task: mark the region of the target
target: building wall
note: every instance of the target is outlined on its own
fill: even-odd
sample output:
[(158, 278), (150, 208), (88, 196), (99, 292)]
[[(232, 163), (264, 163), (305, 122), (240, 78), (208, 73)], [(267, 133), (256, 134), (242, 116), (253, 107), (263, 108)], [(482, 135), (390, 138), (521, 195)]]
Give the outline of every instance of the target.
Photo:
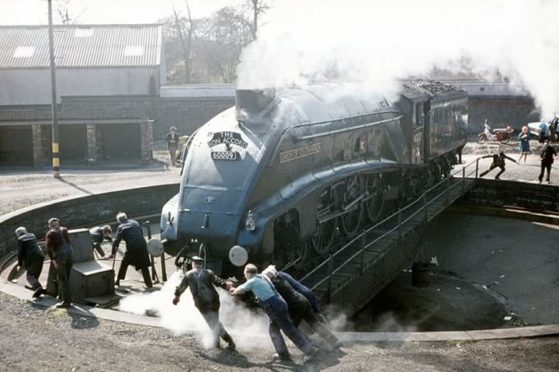
[[(106, 140), (105, 147), (116, 153), (102, 155), (102, 151), (96, 156), (99, 160), (117, 157), (146, 161), (150, 158), (144, 149), (150, 143), (164, 139), (169, 127), (173, 126), (177, 128), (180, 135), (190, 135), (200, 126), (216, 115), (235, 104), (234, 96), (227, 94), (215, 96), (179, 96), (169, 93), (164, 97), (144, 95), (98, 96), (94, 97), (80, 96), (63, 96), (58, 107), (60, 120), (71, 120), (77, 125), (81, 125), (85, 134), (87, 125), (95, 125), (95, 132), (101, 145)], [(493, 96), (470, 96), (469, 101), (469, 134), (479, 133), (482, 129), (485, 117), (493, 127), (511, 125), (518, 132), (523, 124), (538, 120), (538, 115), (531, 98), (524, 96), (505, 97)], [(19, 106), (0, 106), (0, 127), (18, 125), (28, 126), (39, 121), (47, 128), (43, 137), (48, 137), (50, 130), (51, 110), (49, 105), (23, 105)], [(129, 121), (137, 123), (145, 119), (153, 121), (151, 134), (147, 128), (135, 130), (130, 133), (145, 133), (133, 139), (142, 143), (124, 150), (117, 150), (115, 142), (126, 136), (117, 125), (97, 125), (111, 120)], [(84, 149), (84, 154), (75, 152), (76, 157), (84, 161), (96, 152)], [(46, 139), (42, 143), (47, 143), (39, 152), (32, 153), (36, 157), (42, 153), (51, 153)], [(0, 145), (0, 152), (6, 149), (6, 145)], [(91, 146), (89, 142), (83, 146)]]
[(480, 133), (483, 129), (484, 120), (487, 119), (489, 124), (494, 128), (512, 126), (518, 134), (522, 126), (529, 122), (539, 120), (539, 113), (535, 108), (533, 99), (526, 96), (509, 97), (487, 96), (470, 96), (468, 101), (469, 111), (468, 125), (470, 134)]
[[(61, 96), (84, 96), (155, 95), (159, 95), (159, 68), (138, 67), (137, 68), (67, 69), (58, 68), (56, 74), (57, 94), (59, 103)], [(51, 103), (51, 93), (50, 70), (46, 69), (40, 70), (25, 70), (4, 70), (0, 72), (0, 106), (17, 105), (46, 105)]]

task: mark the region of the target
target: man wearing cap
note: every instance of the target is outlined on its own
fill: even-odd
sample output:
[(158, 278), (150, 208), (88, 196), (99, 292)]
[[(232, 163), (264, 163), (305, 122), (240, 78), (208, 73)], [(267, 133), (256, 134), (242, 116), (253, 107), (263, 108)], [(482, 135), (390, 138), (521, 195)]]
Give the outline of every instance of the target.
[(116, 217), (119, 224), (116, 235), (112, 245), (112, 250), (110, 258), (114, 258), (121, 240), (126, 241), (126, 251), (121, 263), (120, 268), (118, 272), (116, 284), (118, 286), (121, 280), (125, 279), (127, 269), (129, 265), (135, 266), (136, 270), (141, 270), (146, 287), (151, 288), (152, 282), (148, 268), (151, 266), (146, 242), (143, 235), (143, 231), (139, 223), (135, 220), (129, 219), (125, 213), (119, 212)]
[(68, 234), (67, 228), (62, 226), (58, 218), (50, 218), (48, 221), (49, 230), (45, 236), (47, 253), (56, 272), (56, 278), (58, 286), (58, 291), (61, 298), (63, 301), (55, 306), (60, 308), (67, 308), (71, 307), (70, 294), (69, 279), (73, 262), (72, 251)]
[(37, 242), (36, 236), (32, 233), (27, 232), (25, 227), (21, 226), (16, 229), (15, 232), (18, 242), (18, 270), (24, 267), (26, 271), (26, 277), (29, 284), (34, 292), (32, 297), (36, 298), (47, 292), (38, 281), (43, 267), (44, 259), (44, 254)]
[(89, 233), (92, 239), (93, 248), (97, 251), (101, 258), (105, 258), (105, 254), (101, 246), (102, 242), (105, 240), (112, 242), (112, 236), (111, 238), (112, 230), (108, 224), (103, 226), (97, 226), (90, 229)]
[(180, 300), (181, 295), (189, 286), (195, 304), (207, 323), (211, 330), (213, 335), (214, 347), (219, 347), (219, 337), (228, 343), (227, 349), (234, 350), (236, 346), (232, 338), (219, 320), (219, 313), (220, 303), (219, 296), (214, 286), (218, 286), (224, 289), (229, 290), (232, 284), (214, 274), (211, 270), (203, 268), (204, 261), (200, 256), (195, 256), (191, 258), (193, 268), (186, 273), (180, 284), (176, 288), (173, 303), (176, 306)]

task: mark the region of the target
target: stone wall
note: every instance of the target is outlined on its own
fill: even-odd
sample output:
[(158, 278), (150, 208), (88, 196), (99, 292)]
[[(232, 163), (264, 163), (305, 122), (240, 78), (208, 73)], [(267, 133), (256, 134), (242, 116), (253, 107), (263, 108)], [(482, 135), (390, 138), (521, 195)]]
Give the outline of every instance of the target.
[(557, 186), (526, 183), (521, 183), (513, 181), (503, 181), (497, 182), (490, 180), (478, 179), (473, 189), (472, 189), (457, 202), (461, 205), (467, 205), (497, 207), (513, 207), (526, 209), (541, 212), (546, 211), (559, 213), (559, 194)]
[[(64, 120), (78, 121), (82, 120), (93, 122), (97, 119), (148, 119), (153, 120), (153, 135), (155, 140), (164, 139), (169, 127), (175, 126), (180, 134), (190, 135), (194, 130), (225, 109), (234, 106), (235, 102), (234, 97), (180, 98), (164, 98), (145, 96), (120, 96), (118, 97), (63, 97), (58, 109), (59, 119)], [(47, 122), (51, 120), (51, 113), (50, 106), (33, 106), (17, 107), (12, 106), (8, 107), (0, 107), (0, 124), (7, 121), (28, 122), (43, 120)]]
[(46, 226), (49, 218), (58, 217), (64, 225), (71, 229), (82, 228), (88, 228), (98, 224), (110, 224), (116, 227), (115, 217), (118, 212), (123, 211), (131, 218), (138, 218), (146, 216), (159, 214), (163, 205), (179, 191), (179, 183), (163, 185), (112, 192), (82, 197), (76, 197), (58, 200), (31, 207), (8, 214), (0, 216), (0, 257), (4, 256), (9, 252), (17, 249), (14, 231), (18, 226), (25, 226), (27, 230), (34, 233), (39, 240), (43, 240), (47, 230)]

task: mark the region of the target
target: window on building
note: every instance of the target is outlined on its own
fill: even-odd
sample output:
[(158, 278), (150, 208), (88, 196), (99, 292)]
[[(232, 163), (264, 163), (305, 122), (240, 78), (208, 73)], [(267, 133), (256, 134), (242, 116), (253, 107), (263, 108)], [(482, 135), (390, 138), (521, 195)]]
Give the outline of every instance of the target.
[(35, 47), (31, 46), (18, 46), (14, 52), (13, 57), (16, 58), (29, 58), (33, 56), (35, 52)]
[(140, 45), (127, 45), (125, 48), (124, 52), (124, 56), (134, 57), (135, 56), (142, 56), (144, 53), (144, 46)]

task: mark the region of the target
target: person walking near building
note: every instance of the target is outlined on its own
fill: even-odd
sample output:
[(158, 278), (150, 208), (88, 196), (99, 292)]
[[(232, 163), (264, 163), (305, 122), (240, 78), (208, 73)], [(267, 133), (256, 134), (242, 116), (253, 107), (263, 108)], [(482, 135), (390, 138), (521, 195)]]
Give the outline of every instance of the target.
[(180, 284), (176, 288), (174, 295), (173, 304), (177, 305), (183, 292), (189, 287), (195, 304), (195, 305), (202, 315), (212, 332), (214, 347), (219, 348), (219, 339), (221, 338), (228, 344), (227, 348), (231, 350), (235, 350), (236, 346), (231, 336), (225, 329), (219, 319), (219, 315), (220, 303), (219, 296), (214, 286), (229, 290), (232, 285), (216, 275), (210, 270), (203, 267), (204, 260), (201, 257), (195, 256), (191, 258), (193, 268), (186, 273)]
[(270, 265), (261, 273), (269, 278), (276, 289), (286, 302), (288, 306), (288, 314), (297, 328), (304, 319), (315, 333), (316, 332), (328, 345), (331, 350), (337, 349), (340, 345), (340, 343), (336, 336), (324, 325), (313, 309), (309, 300), (295, 289), (285, 277), (285, 273), (277, 271), (273, 265)]
[(115, 285), (120, 286), (120, 280), (125, 279), (127, 269), (129, 265), (135, 266), (136, 270), (141, 270), (146, 288), (152, 288), (152, 282), (148, 268), (151, 266), (146, 242), (143, 235), (143, 231), (139, 223), (135, 220), (129, 219), (125, 213), (119, 212), (116, 217), (119, 224), (115, 238), (113, 242), (111, 254), (108, 258), (114, 258), (121, 240), (126, 241), (126, 251), (122, 260)]
[(529, 134), (529, 129), (527, 126), (523, 126), (521, 132), (518, 137), (519, 142), (520, 146), (520, 150), (521, 154), (518, 163), (520, 163), (524, 157), (524, 163), (522, 164), (526, 164), (527, 156), (531, 153), (530, 149)]
[(500, 151), (498, 154), (488, 155), (481, 157), (484, 158), (493, 158), (492, 164), (490, 166), (486, 171), (482, 172), (479, 176), (480, 178), (482, 177), (497, 167), (501, 169), (497, 174), (494, 179), (500, 179), (500, 175), (504, 172), (505, 172), (505, 160), (507, 159), (512, 161), (516, 163), (518, 163), (517, 161), (505, 155), (503, 151)]
[(554, 161), (554, 157), (557, 156), (557, 152), (553, 146), (549, 142), (549, 140), (545, 140), (543, 149), (540, 155), (541, 161), (540, 166), (541, 164), (541, 169), (540, 173), (538, 177), (539, 183), (541, 183), (543, 179), (545, 171), (547, 170), (546, 182), (550, 184), (550, 172)]
[(105, 240), (112, 242), (112, 229), (108, 224), (103, 226), (97, 226), (90, 229), (89, 233), (91, 237), (93, 247), (98, 254), (101, 259), (105, 259), (105, 254), (102, 248), (101, 243)]
[(46, 294), (46, 291), (40, 283), (39, 278), (42, 271), (44, 260), (44, 254), (37, 241), (36, 236), (32, 233), (27, 232), (26, 227), (20, 226), (15, 231), (18, 243), (18, 260), (17, 271), (24, 267), (26, 271), (26, 278), (32, 291), (34, 291), (33, 298), (39, 297), (43, 294)]
[(273, 358), (288, 362), (292, 360), (280, 330), (283, 331), (287, 336), (305, 355), (303, 361), (307, 362), (313, 359), (318, 352), (318, 350), (312, 343), (309, 338), (294, 325), (289, 316), (287, 303), (278, 293), (270, 281), (259, 274), (255, 264), (248, 263), (244, 269), (244, 275), (247, 281), (236, 288), (230, 288), (231, 295), (237, 296), (247, 292), (252, 292), (256, 298), (259, 306), (268, 316), (270, 321), (269, 326), (269, 332), (272, 342), (277, 353)]
[(169, 131), (166, 137), (167, 144), (172, 166), (176, 166), (176, 154), (179, 141), (179, 137), (177, 133), (176, 132), (176, 128), (174, 127), (170, 127)]
[(53, 217), (48, 220), (48, 224), (49, 230), (45, 237), (47, 253), (56, 271), (56, 278), (59, 296), (61, 297), (62, 302), (56, 305), (56, 307), (63, 308), (69, 308), (71, 305), (71, 299), (69, 281), (71, 270), (73, 264), (72, 251), (68, 231), (66, 227), (61, 226), (59, 219)]

